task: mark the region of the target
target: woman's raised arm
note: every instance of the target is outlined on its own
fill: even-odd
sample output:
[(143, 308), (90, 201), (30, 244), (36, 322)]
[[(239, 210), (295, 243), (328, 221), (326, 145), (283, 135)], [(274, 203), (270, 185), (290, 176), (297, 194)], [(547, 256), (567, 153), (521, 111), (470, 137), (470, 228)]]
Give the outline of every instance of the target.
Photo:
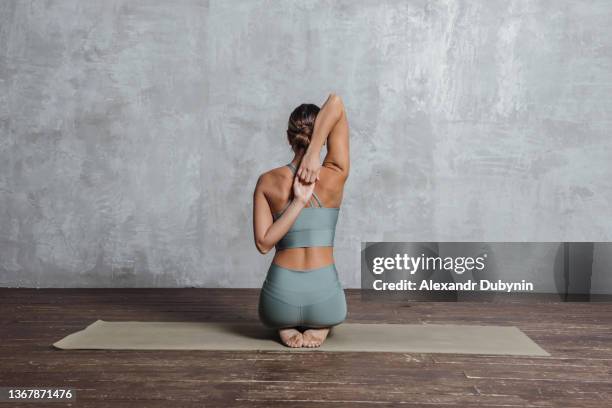
[(338, 95), (336, 103), (340, 108), (342, 114), (331, 131), (327, 139), (327, 153), (323, 161), (323, 165), (338, 171), (342, 174), (345, 179), (348, 177), (350, 165), (349, 150), (349, 127), (346, 113), (343, 102)]
[[(345, 167), (348, 175), (348, 126), (342, 100), (338, 95), (331, 93), (323, 105), (316, 118), (312, 137), (309, 145), (300, 163), (297, 173), (297, 175), (303, 183), (312, 183), (318, 179), (321, 165), (320, 160), (320, 155), (321, 149), (327, 139), (328, 145), (328, 152), (324, 161), (332, 164), (340, 170)], [(344, 129), (335, 130), (343, 119), (345, 124), (340, 127)]]

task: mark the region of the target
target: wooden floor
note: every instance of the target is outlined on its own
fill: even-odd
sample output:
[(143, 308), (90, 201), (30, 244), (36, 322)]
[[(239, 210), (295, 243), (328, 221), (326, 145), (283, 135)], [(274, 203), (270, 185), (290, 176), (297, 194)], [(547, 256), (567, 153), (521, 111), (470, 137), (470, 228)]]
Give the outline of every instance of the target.
[[(350, 322), (495, 324), (517, 326), (550, 353), (552, 357), (514, 357), (446, 354), (364, 353), (303, 353), (269, 352), (55, 350), (52, 343), (96, 320), (193, 321), (256, 321), (257, 289), (0, 289), (0, 324), (2, 335), (0, 347), (0, 386), (41, 386), (69, 387), (77, 390), (77, 401), (70, 403), (34, 403), (29, 406), (122, 407), (273, 407), (277, 406), (306, 407), (419, 406), (435, 407), (612, 407), (612, 303), (435, 303), (387, 304), (363, 302), (357, 290), (347, 290)], [(27, 406), (0, 402), (0, 407)]]

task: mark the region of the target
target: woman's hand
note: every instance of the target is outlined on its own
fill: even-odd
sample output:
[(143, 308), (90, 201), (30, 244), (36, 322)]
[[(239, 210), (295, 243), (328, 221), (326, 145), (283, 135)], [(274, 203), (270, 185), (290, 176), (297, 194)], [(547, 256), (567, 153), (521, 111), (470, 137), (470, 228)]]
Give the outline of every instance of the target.
[(297, 176), (303, 183), (308, 184), (312, 184), (319, 179), (319, 175), (321, 167), (320, 160), (320, 153), (318, 153), (313, 151), (307, 150), (302, 159), (299, 167), (297, 172)]
[(294, 177), (293, 190), (293, 194), (296, 200), (298, 200), (301, 204), (305, 205), (310, 199), (314, 190), (315, 183), (305, 184), (297, 176)]

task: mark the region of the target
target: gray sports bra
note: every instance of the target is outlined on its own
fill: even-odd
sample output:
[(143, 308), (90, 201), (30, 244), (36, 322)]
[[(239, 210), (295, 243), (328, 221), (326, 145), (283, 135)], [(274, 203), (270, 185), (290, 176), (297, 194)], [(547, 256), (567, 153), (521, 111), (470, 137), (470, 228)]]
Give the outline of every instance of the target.
[[(276, 245), (277, 250), (289, 248), (306, 247), (318, 247), (333, 246), (337, 221), (339, 212), (339, 208), (327, 208), (323, 207), (320, 200), (314, 191), (310, 201), (310, 207), (303, 208), (292, 226), (286, 234)], [(281, 216), (293, 200), (290, 200), (283, 210), (273, 216), (275, 220)], [(295, 176), (296, 169), (291, 163), (287, 165)], [(314, 206), (313, 197), (318, 205), (318, 207)]]

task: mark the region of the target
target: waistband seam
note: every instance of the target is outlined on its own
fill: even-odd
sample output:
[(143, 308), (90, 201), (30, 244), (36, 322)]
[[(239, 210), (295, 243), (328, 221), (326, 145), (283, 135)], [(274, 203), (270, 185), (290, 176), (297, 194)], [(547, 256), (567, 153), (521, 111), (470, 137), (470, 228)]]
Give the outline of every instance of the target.
[(295, 270), (288, 268), (272, 263), (270, 266), (271, 269), (272, 267), (288, 271), (296, 273), (305, 273), (314, 272), (326, 269), (336, 269), (335, 267), (335, 263), (330, 264), (317, 268), (310, 269), (304, 270)]
[(272, 282), (268, 280), (264, 280), (264, 284), (262, 285), (262, 289), (269, 289), (266, 291), (270, 292), (275, 291), (286, 292), (294, 294), (310, 294), (314, 292), (320, 292), (324, 293), (328, 291), (334, 290), (338, 288), (342, 288), (341, 281), (337, 280), (323, 283), (329, 285), (324, 290), (316, 289), (311, 289), (307, 290), (299, 291), (288, 289), (276, 283)]

